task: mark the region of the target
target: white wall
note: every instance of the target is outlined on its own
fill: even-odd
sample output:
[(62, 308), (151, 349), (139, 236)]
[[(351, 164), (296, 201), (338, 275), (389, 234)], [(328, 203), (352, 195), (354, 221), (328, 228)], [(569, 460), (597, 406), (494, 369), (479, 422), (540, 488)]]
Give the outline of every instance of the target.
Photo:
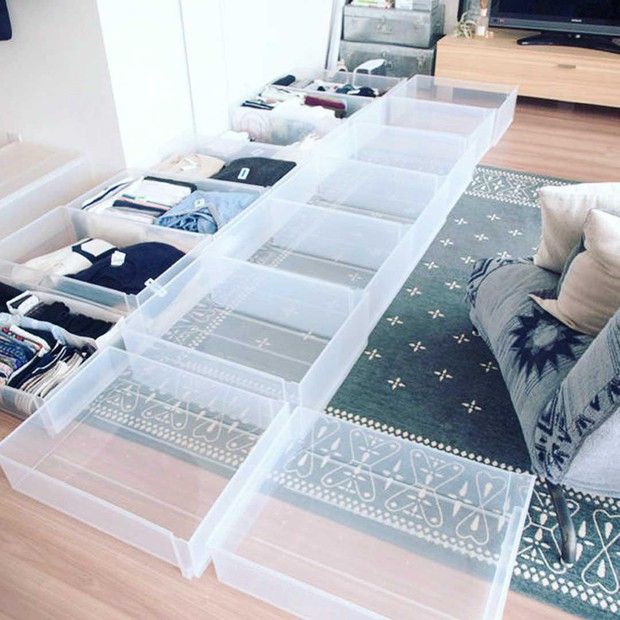
[(72, 148), (89, 155), (95, 176), (99, 178), (109, 175), (121, 168), (124, 162), (121, 140), (100, 29), (95, 0), (9, 0), (8, 5), (13, 27), (13, 40), (0, 42), (0, 130), (21, 133), (25, 140)]
[(167, 150), (166, 145), (180, 136), (193, 134), (193, 123), (179, 0), (98, 0), (99, 15), (126, 164), (129, 167), (147, 166), (158, 161)]
[(267, 82), (297, 67), (323, 67), (326, 61), (332, 5), (332, 0), (181, 0), (183, 11), (197, 130), (200, 134), (211, 135), (227, 128), (229, 106), (256, 91)]
[(77, 0), (8, 0), (14, 35), (10, 42), (0, 42), (0, 131), (20, 132), (25, 140), (72, 148), (89, 155), (97, 181), (123, 168), (148, 165), (173, 149), (174, 141), (194, 131), (193, 101), (196, 129), (200, 135), (214, 135), (228, 128), (229, 107), (268, 81), (296, 67), (324, 67), (329, 35), (332, 0)]

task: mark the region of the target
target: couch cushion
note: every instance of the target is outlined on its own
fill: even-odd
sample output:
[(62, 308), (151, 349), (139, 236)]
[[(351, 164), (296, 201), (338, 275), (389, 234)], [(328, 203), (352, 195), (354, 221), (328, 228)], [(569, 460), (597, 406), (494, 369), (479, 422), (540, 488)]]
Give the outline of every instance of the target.
[(560, 274), (570, 253), (582, 236), (584, 223), (590, 210), (597, 208), (620, 215), (620, 183), (591, 183), (574, 185), (542, 187), (539, 192), (542, 221), (542, 234), (540, 244), (534, 259), (536, 265)]
[[(620, 309), (608, 322), (571, 370), (540, 414), (535, 430), (534, 440), (536, 451), (535, 469), (553, 482), (562, 482), (584, 441), (613, 416), (620, 404)], [(617, 460), (613, 451), (607, 457)]]
[(577, 333), (540, 308), (528, 295), (535, 294), (542, 298), (554, 296), (558, 280), (557, 274), (538, 268), (529, 259), (482, 259), (475, 264), (468, 288), (468, 300), (471, 306), (470, 317), (475, 327), (494, 353), (516, 410), (533, 463), (536, 459), (534, 432), (540, 414), (570, 370), (592, 341), (591, 337)]
[(587, 217), (584, 227), (584, 239), (583, 250), (575, 255), (565, 269), (556, 299), (532, 298), (548, 312), (573, 329), (594, 336), (600, 332), (620, 306), (620, 217), (593, 208)]

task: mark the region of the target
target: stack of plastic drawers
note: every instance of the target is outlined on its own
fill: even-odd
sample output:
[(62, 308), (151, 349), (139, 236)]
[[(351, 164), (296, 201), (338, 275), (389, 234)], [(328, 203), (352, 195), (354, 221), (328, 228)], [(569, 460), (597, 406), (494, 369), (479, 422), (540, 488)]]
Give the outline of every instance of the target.
[(32, 143), (15, 141), (0, 145), (0, 216), (2, 223), (0, 230), (0, 239), (7, 236), (38, 217), (48, 210), (65, 202), (86, 189), (93, 182), (86, 158), (76, 153)]
[[(125, 351), (108, 347), (0, 445), (0, 464), (16, 489), (179, 567), (185, 577), (200, 577), (212, 559), (219, 579), (302, 617), (392, 618), (409, 617), (499, 618), (502, 611), (533, 485), (532, 476), (500, 470), (345, 422), (320, 413), (364, 347), (369, 332), (446, 217), (480, 155), (495, 141), (512, 112), (515, 93), (508, 90), (480, 119), (459, 99), (484, 90), (484, 85), (455, 86), (439, 81), (424, 89), (415, 80), (401, 89), (414, 117), (429, 114), (427, 130), (391, 114), (390, 106), (407, 106), (398, 97), (373, 104), (372, 115), (352, 119), (322, 142), (318, 154), (205, 245), (198, 257), (147, 300), (124, 322)], [(449, 123), (444, 133), (438, 124), (446, 105), (417, 106), (418, 98), (431, 99), (433, 90), (437, 99), (454, 98), (454, 115), (463, 114), (464, 124)]]

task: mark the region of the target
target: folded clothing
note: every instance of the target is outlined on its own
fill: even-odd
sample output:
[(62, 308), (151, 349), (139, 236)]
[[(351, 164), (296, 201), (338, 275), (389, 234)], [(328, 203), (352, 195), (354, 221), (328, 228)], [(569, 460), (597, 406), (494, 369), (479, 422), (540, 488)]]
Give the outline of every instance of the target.
[(300, 108), (296, 113), (303, 114), (303, 108), (323, 108), (325, 113), (336, 116), (339, 118), (346, 116), (347, 112), (347, 105), (345, 101), (340, 99), (335, 98), (321, 97), (318, 90), (313, 94), (307, 94), (299, 90), (292, 89), (272, 84), (264, 89), (258, 96), (245, 100), (241, 105), (244, 107), (248, 107), (265, 110)]
[(105, 191), (100, 194), (100, 198), (90, 200), (84, 208), (94, 212), (111, 212), (117, 215), (140, 222), (151, 223), (173, 206), (177, 204), (196, 189), (196, 185), (190, 182), (170, 179), (163, 179), (151, 176), (147, 176), (122, 186), (121, 191), (110, 196), (110, 192)]
[(95, 351), (91, 346), (77, 347), (68, 345), (55, 338), (48, 330), (32, 328), (23, 329), (14, 325), (1, 327), (0, 337), (10, 334), (19, 336), (34, 352), (25, 363), (19, 364), (2, 383), (12, 388), (20, 390), (39, 397), (45, 397), (53, 389), (77, 370), (81, 364)]
[(274, 81), (272, 84), (278, 86), (289, 86), (295, 82), (296, 78), (293, 74), (289, 74), (287, 75)]
[(184, 256), (184, 253), (173, 246), (158, 242), (143, 242), (118, 250), (111, 255), (97, 262), (90, 267), (67, 277), (77, 280), (123, 292), (127, 294), (136, 294), (143, 290), (147, 282), (158, 277)]
[(64, 302), (63, 298), (47, 292), (43, 293), (28, 290), (24, 291), (0, 282), (0, 319), (10, 316), (14, 320), (22, 320), (19, 324), (23, 328), (23, 320), (27, 318), (31, 324), (35, 321), (50, 326), (51, 330), (58, 328), (80, 338), (96, 340), (112, 329), (114, 323), (72, 311)]
[(54, 275), (65, 275), (83, 270), (99, 260), (113, 253), (116, 248), (106, 241), (101, 239), (85, 238), (76, 243), (47, 254), (31, 259), (24, 263), (26, 267)]
[(173, 155), (162, 162), (154, 168), (155, 171), (165, 173), (172, 173), (192, 179), (208, 178), (219, 172), (225, 165), (224, 161), (215, 157), (196, 153), (186, 155)]
[(28, 291), (22, 297), (24, 303), (28, 304), (31, 309), (25, 313), (26, 317), (55, 325), (77, 336), (88, 338), (96, 339), (102, 336), (112, 328), (113, 324), (109, 322), (78, 313), (73, 313), (66, 304), (59, 301), (48, 303), (41, 303), (33, 292)]
[(223, 192), (197, 190), (162, 216), (157, 219), (155, 223), (161, 226), (205, 234), (213, 234), (251, 204), (256, 199), (256, 194), (248, 192)]
[(126, 177), (119, 180), (114, 183), (107, 186), (101, 191), (85, 200), (80, 207), (82, 209), (87, 209), (109, 198), (129, 186), (137, 180), (133, 177)]
[(27, 372), (21, 372), (19, 379), (9, 381), (9, 386), (40, 398), (45, 398), (54, 389), (77, 371), (91, 353), (58, 343), (54, 349), (41, 358), (35, 358), (32, 363), (28, 365)]
[(22, 294), (23, 291), (11, 286), (4, 283), (0, 282), (0, 311), (3, 312), (8, 309), (7, 303), (16, 297)]
[[(302, 79), (298, 80), (291, 74), (272, 83), (272, 86), (290, 86), (290, 91), (294, 93), (294, 89), (301, 89), (312, 92), (341, 94), (353, 96), (377, 97), (383, 94), (379, 89), (366, 86), (359, 87), (347, 82), (335, 82), (319, 79)], [(306, 103), (308, 103), (308, 96), (306, 96)]]
[(20, 333), (11, 326), (3, 326), (0, 330), (0, 386), (5, 384), (9, 380), (13, 373), (26, 364), (38, 353), (40, 348), (35, 346)]
[(296, 166), (295, 162), (269, 158), (257, 157), (250, 157), (237, 159), (232, 161), (217, 174), (213, 177), (214, 179), (255, 185), (264, 187), (273, 185), (289, 172)]

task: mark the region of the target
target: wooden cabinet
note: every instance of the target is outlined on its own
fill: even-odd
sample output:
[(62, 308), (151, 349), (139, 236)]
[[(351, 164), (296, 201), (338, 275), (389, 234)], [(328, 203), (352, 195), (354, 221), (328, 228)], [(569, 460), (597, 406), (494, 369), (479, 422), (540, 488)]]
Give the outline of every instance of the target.
[(532, 46), (521, 46), (516, 43), (517, 39), (532, 33), (508, 30), (496, 30), (493, 37), (468, 39), (451, 36), (444, 37), (437, 45), (436, 76), (492, 82), (508, 83), (518, 85), (520, 95), (565, 101), (620, 107), (620, 55), (600, 51), (566, 47)]

